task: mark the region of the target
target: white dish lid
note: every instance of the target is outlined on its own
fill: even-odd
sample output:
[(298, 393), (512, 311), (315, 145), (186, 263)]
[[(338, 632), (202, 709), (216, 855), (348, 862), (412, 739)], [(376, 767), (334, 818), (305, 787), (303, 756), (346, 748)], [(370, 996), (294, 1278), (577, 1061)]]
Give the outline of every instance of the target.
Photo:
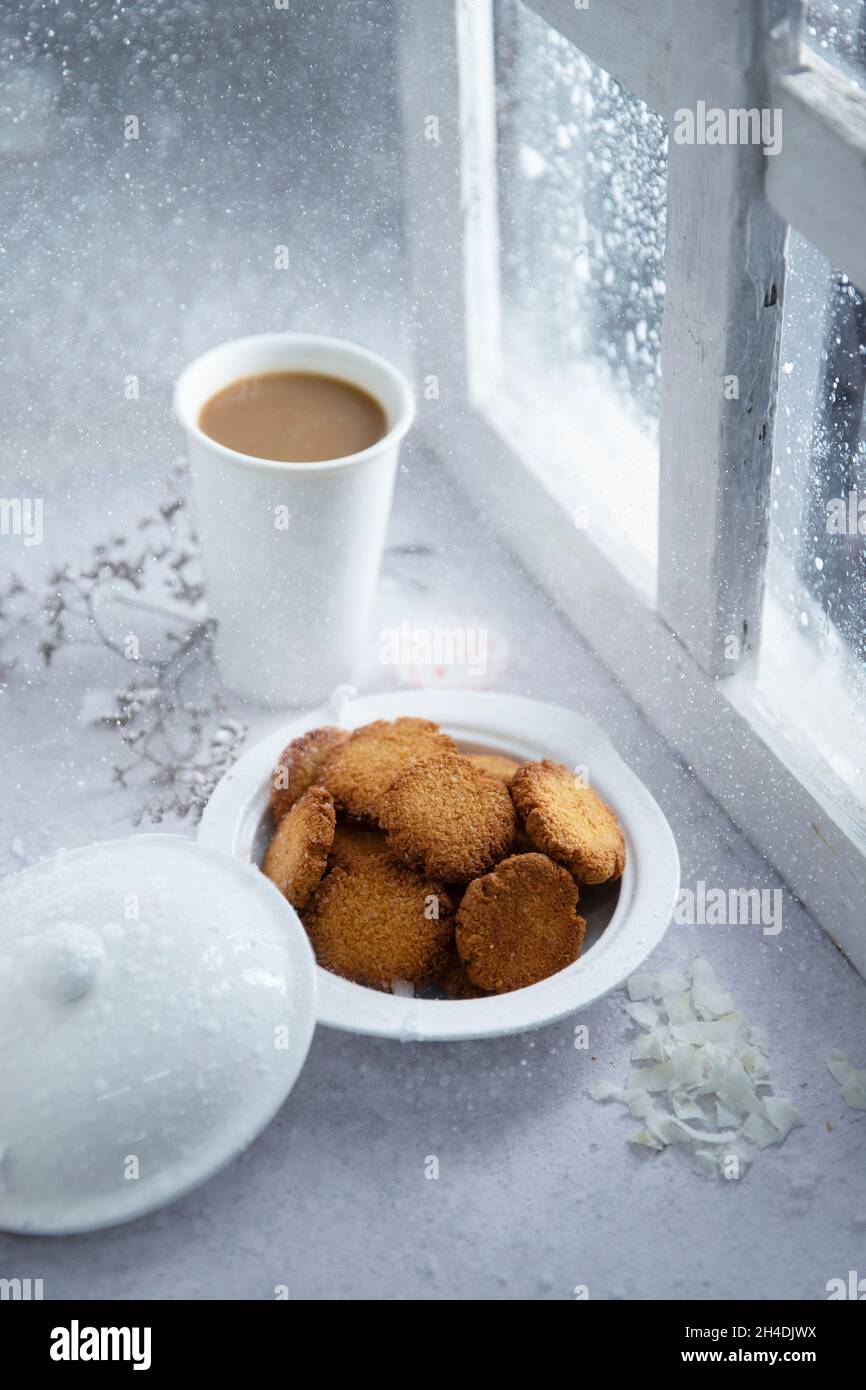
[(302, 1069), (315, 1025), (316, 966), (305, 931), (287, 901), (260, 872), (234, 858), (173, 835), (146, 834), (62, 853), (6, 879), (0, 887), (0, 1228), (21, 1233), (53, 1234), (94, 1229), (133, 1218), (172, 1200), (202, 1182), (251, 1143), (278, 1110)]

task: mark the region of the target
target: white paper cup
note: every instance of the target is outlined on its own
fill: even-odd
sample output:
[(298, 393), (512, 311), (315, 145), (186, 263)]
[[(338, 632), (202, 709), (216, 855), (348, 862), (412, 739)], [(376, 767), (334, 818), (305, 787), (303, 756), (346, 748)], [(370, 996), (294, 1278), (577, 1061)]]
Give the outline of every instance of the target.
[[(210, 613), (217, 621), (216, 654), (226, 684), (254, 701), (277, 705), (307, 704), (321, 699), (352, 673), (364, 635), (382, 557), (401, 440), (414, 419), (414, 398), (406, 378), (383, 358), (355, 344), (317, 335), (286, 332), (247, 337), (218, 346), (192, 362), (178, 379), (174, 399), (176, 413), (186, 433), (192, 472), (196, 521), (202, 548)], [(339, 378), (368, 392), (383, 406), (388, 430), (380, 441), (359, 453), (326, 462), (294, 463), (266, 460), (231, 450), (205, 435), (197, 424), (201, 408), (215, 393), (241, 377), (284, 370), (306, 371)]]

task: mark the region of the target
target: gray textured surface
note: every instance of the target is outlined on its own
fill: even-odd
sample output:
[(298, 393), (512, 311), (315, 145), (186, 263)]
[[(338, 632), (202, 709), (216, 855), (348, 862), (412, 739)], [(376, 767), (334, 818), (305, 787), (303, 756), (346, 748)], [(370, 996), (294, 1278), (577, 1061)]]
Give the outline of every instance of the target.
[[(598, 1003), (579, 1018), (524, 1037), (456, 1045), (402, 1045), (319, 1030), (299, 1083), (275, 1122), (242, 1159), (186, 1200), (126, 1228), (64, 1240), (0, 1237), (0, 1275), (44, 1278), (46, 1297), (169, 1298), (271, 1298), (282, 1283), (294, 1298), (572, 1298), (575, 1285), (587, 1284), (591, 1298), (631, 1297), (822, 1298), (827, 1280), (863, 1266), (866, 1243), (866, 1127), (843, 1103), (823, 1061), (833, 1045), (864, 1063), (864, 984), (786, 891), (783, 932), (773, 939), (750, 927), (672, 927), (652, 963), (679, 966), (699, 953), (707, 955), (747, 1016), (769, 1028), (776, 1088), (794, 1098), (808, 1122), (779, 1149), (767, 1150), (739, 1183), (708, 1182), (682, 1153), (648, 1154), (625, 1143), (635, 1124), (617, 1107), (595, 1105), (585, 1094), (591, 1080), (625, 1073), (632, 1033), (617, 994)], [(509, 640), (511, 659), (498, 687), (584, 709), (600, 721), (666, 810), (680, 846), (684, 884), (777, 887), (777, 881), (545, 600), (520, 574), (424, 458), (410, 452), (392, 528), (393, 545), (424, 542), (433, 553), (391, 561), (381, 586), (363, 689), (394, 683), (375, 659), (378, 628), (429, 611), (477, 614)], [(11, 688), (4, 698), (4, 741), (13, 796), (3, 801), (0, 847), (7, 870), (59, 846), (124, 832), (134, 796), (108, 787), (107, 769), (116, 751), (111, 732), (81, 732), (77, 717), (87, 678), (81, 673)], [(590, 1027), (590, 1054), (573, 1048), (575, 1022)], [(439, 1180), (423, 1176), (428, 1154), (439, 1157)]]

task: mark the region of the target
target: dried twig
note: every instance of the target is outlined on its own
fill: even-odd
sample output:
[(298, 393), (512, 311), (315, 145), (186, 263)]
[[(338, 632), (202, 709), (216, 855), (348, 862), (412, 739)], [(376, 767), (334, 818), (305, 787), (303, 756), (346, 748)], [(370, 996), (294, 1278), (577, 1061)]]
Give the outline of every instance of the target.
[[(42, 601), (14, 577), (0, 594), (0, 687), (12, 679), (17, 661), (3, 656), (14, 637), (36, 628), (38, 653), (46, 666), (53, 667), (60, 652), (72, 647), (100, 647), (136, 670), (135, 676), (118, 687), (108, 709), (92, 721), (118, 731), (126, 756), (112, 768), (112, 782), (127, 789), (143, 779), (151, 792), (131, 817), (136, 824), (145, 818), (158, 823), (168, 816), (198, 818), (216, 783), (238, 755), (247, 726), (227, 709), (212, 657), (213, 626), (203, 612), (204, 589), (199, 570), (197, 541), (188, 521), (181, 469), (172, 476), (168, 498), (152, 516), (142, 517), (130, 536), (117, 535), (95, 545), (84, 566), (63, 565), (50, 574)], [(162, 651), (143, 651), (133, 634), (121, 642), (106, 629), (99, 602), (110, 591), (114, 605), (146, 620), (162, 619)], [(185, 693), (195, 684), (197, 699)]]

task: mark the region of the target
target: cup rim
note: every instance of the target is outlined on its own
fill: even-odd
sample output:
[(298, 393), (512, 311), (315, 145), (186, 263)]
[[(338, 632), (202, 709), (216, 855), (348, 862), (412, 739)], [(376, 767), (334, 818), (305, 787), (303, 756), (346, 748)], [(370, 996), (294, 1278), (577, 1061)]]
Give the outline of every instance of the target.
[[(250, 335), (223, 341), (194, 358), (182, 371), (176, 381), (173, 393), (173, 407), (176, 418), (188, 435), (232, 463), (280, 472), (302, 472), (306, 475), (317, 472), (328, 472), (358, 464), (375, 457), (400, 441), (410, 429), (416, 414), (414, 394), (406, 375), (383, 356), (350, 340), (327, 335), (287, 330)], [(395, 422), (383, 437), (362, 451), (333, 459), (309, 461), (281, 461), (244, 453), (224, 445), (201, 430), (198, 421), (199, 406), (193, 414), (182, 401), (191, 373), (210, 358), (215, 357), (229, 347), (237, 347), (266, 342), (287, 342), (348, 351), (367, 361), (389, 377), (399, 393), (400, 403)]]

